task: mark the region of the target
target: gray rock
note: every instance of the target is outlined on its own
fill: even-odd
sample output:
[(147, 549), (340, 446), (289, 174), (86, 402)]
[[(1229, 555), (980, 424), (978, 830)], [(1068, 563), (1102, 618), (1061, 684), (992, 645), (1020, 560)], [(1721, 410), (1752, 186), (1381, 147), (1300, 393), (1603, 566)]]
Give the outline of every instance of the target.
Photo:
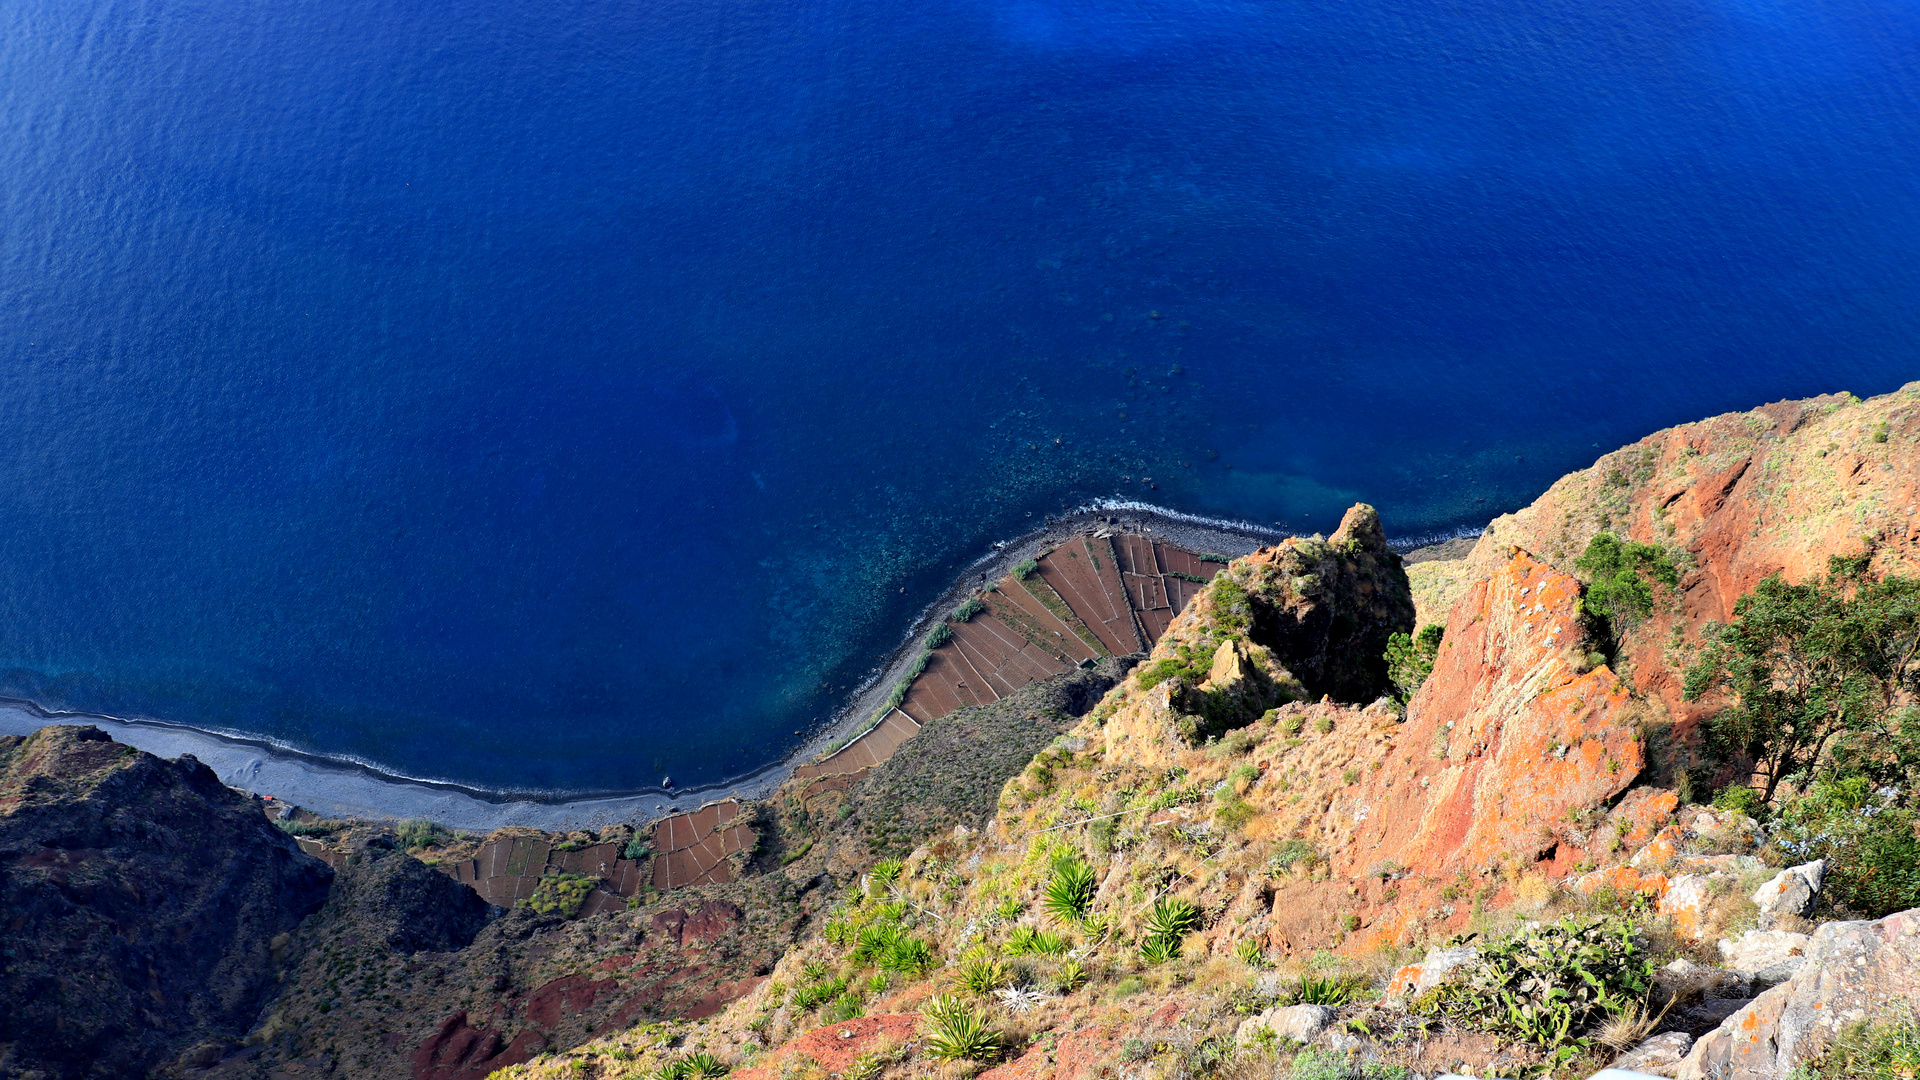
[(1675, 1074), (1681, 1080), (1782, 1080), (1833, 1034), (1856, 1021), (1894, 1009), (1920, 1006), (1920, 910), (1912, 910), (1871, 922), (1824, 923), (1811, 937), (1798, 971), (1787, 982), (1769, 989), (1698, 1040)]
[(1752, 897), (1761, 914), (1763, 928), (1771, 929), (1782, 916), (1802, 916), (1811, 908), (1823, 884), (1826, 860), (1818, 860), (1783, 870), (1757, 889)]
[(1242, 1023), (1236, 1032), (1236, 1044), (1247, 1045), (1255, 1038), (1255, 1033), (1262, 1028), (1270, 1030), (1279, 1038), (1302, 1043), (1310, 1042), (1327, 1028), (1333, 1016), (1333, 1010), (1324, 1006), (1308, 1004), (1270, 1008)]
[(1722, 940), (1717, 944), (1727, 968), (1746, 974), (1762, 986), (1773, 986), (1791, 977), (1804, 963), (1812, 939), (1807, 935), (1777, 930), (1749, 930), (1736, 941)]
[(1669, 1032), (1650, 1038), (1612, 1063), (1612, 1069), (1670, 1077), (1691, 1048), (1693, 1037), (1685, 1032)]

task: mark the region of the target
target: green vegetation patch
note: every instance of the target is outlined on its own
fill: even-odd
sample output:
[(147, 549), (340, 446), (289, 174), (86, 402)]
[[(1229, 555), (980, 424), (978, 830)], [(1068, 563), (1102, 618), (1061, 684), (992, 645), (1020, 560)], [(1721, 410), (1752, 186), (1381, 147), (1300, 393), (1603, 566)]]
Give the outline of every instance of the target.
[(1385, 653), (1389, 680), (1393, 688), (1395, 699), (1403, 705), (1410, 700), (1433, 670), (1437, 653), (1444, 636), (1444, 627), (1436, 624), (1423, 627), (1414, 635), (1395, 633), (1390, 636)]
[(1634, 625), (1652, 613), (1655, 598), (1652, 587), (1655, 582), (1671, 589), (1678, 587), (1678, 573), (1668, 552), (1656, 545), (1623, 541), (1613, 534), (1604, 532), (1597, 534), (1574, 564), (1586, 587), (1580, 606), (1595, 637), (1616, 642)]
[(601, 880), (596, 877), (571, 873), (548, 874), (541, 878), (533, 894), (524, 902), (527, 907), (541, 915), (556, 914), (569, 920), (578, 916), (590, 892)]

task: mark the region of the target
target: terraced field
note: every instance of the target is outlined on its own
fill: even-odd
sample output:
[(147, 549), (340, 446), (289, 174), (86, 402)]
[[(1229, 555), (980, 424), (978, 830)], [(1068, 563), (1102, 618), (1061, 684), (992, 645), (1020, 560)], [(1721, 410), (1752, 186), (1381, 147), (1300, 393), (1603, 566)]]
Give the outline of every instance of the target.
[(947, 621), (950, 639), (928, 652), (927, 664), (896, 708), (889, 711), (874, 728), (832, 755), (796, 768), (796, 778), (817, 779), (858, 774), (884, 761), (923, 724), (963, 706), (993, 702), (1029, 684), (1107, 655), (1125, 655), (1150, 650), (1176, 614), (1223, 565), (1137, 534), (1100, 532), (1078, 535), (1041, 556), (1026, 575), (1010, 574), (981, 596), (985, 608), (964, 622)]
[[(871, 729), (834, 753), (795, 769), (803, 807), (814, 797), (848, 790), (862, 775), (889, 758), (925, 724), (965, 706), (995, 702), (1032, 683), (1090, 664), (1102, 656), (1135, 654), (1151, 648), (1178, 612), (1224, 564), (1139, 535), (1104, 530), (1075, 536), (1038, 557), (1026, 573), (1011, 573), (979, 596), (981, 608), (965, 621), (946, 620), (947, 640), (927, 652), (926, 662), (896, 707), (888, 710)], [(663, 890), (714, 879), (709, 864), (688, 857), (656, 859), (653, 880)], [(656, 849), (672, 851), (660, 837), (699, 833), (702, 812), (665, 819), (655, 825)], [(710, 861), (725, 845), (697, 848)], [(728, 870), (720, 855), (719, 873)]]

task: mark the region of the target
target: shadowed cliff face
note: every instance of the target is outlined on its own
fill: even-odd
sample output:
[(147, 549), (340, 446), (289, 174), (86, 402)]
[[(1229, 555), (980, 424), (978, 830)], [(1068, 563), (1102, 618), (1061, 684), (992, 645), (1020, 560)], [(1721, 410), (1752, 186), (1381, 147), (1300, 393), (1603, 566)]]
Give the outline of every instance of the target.
[(1386, 645), (1393, 632), (1412, 632), (1415, 609), (1401, 557), (1389, 549), (1378, 514), (1372, 506), (1360, 503), (1348, 510), (1336, 532), (1324, 542), (1293, 538), (1247, 557), (1234, 565), (1253, 600), (1254, 622), (1249, 638), (1273, 651), (1277, 660), (1301, 681), (1310, 697), (1328, 696), (1339, 702), (1365, 704), (1387, 690)]
[(189, 757), (169, 762), (114, 742), (94, 727), (49, 726), (28, 737), (0, 739), (0, 907), (7, 921), (5, 964), (0, 970), (0, 1072), (17, 1076), (36, 1069), (50, 1077), (137, 1077), (200, 1042), (243, 1036), (274, 981), (284, 935), (324, 902), (332, 872), (266, 821), (250, 799), (223, 786), (209, 769)]

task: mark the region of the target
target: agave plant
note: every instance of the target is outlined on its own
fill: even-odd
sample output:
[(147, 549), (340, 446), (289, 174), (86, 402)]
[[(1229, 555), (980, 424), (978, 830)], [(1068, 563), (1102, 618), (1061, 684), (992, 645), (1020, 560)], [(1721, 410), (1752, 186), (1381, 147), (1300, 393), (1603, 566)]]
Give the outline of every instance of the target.
[(1029, 942), (1029, 952), (1041, 956), (1062, 956), (1071, 948), (1071, 940), (1060, 934), (1048, 931), (1042, 931), (1034, 934)]
[(857, 963), (877, 962), (900, 943), (903, 936), (898, 927), (887, 923), (875, 923), (862, 928), (850, 958)]
[(876, 957), (879, 965), (883, 970), (918, 975), (922, 975), (934, 966), (935, 958), (931, 945), (923, 940), (911, 937), (899, 937), (889, 945)]
[(976, 957), (961, 963), (954, 978), (961, 988), (974, 995), (983, 996), (1007, 984), (1010, 977), (1005, 965), (996, 959), (985, 957)]
[(1150, 936), (1142, 940), (1139, 947), (1139, 955), (1142, 962), (1149, 966), (1161, 964), (1170, 961), (1179, 955), (1180, 943), (1178, 937)]
[(1040, 934), (1034, 928), (1026, 926), (1016, 926), (1010, 931), (1006, 949), (1009, 955), (1017, 956), (1024, 955), (1037, 951), (1035, 946)]
[(1236, 944), (1234, 951), (1235, 957), (1247, 966), (1255, 968), (1264, 968), (1268, 966), (1268, 961), (1257, 940), (1251, 939), (1245, 939)]
[(878, 863), (871, 869), (866, 877), (864, 892), (869, 896), (886, 895), (898, 881), (904, 868), (904, 863), (897, 859), (888, 859)]
[(1069, 994), (1080, 988), (1088, 981), (1089, 975), (1084, 965), (1076, 960), (1068, 960), (1061, 963), (1055, 971), (1054, 984), (1060, 993)]
[(686, 1068), (685, 1076), (687, 1080), (716, 1080), (730, 1072), (730, 1067), (710, 1053), (702, 1051), (689, 1055), (682, 1060)]
[(1146, 918), (1145, 930), (1152, 937), (1179, 937), (1198, 927), (1200, 920), (1200, 911), (1192, 902), (1179, 898), (1168, 897), (1157, 900)]
[(1065, 856), (1053, 862), (1052, 875), (1042, 896), (1042, 908), (1053, 918), (1064, 923), (1076, 923), (1087, 918), (1098, 883), (1093, 870), (1076, 856)]
[(981, 1014), (959, 998), (943, 995), (931, 998), (922, 1011), (928, 1029), (924, 1048), (931, 1057), (944, 1061), (985, 1059), (997, 1052), (1001, 1042), (999, 1033), (990, 1028)]
[(1363, 980), (1355, 976), (1327, 975), (1303, 975), (1296, 987), (1295, 997), (1298, 1003), (1337, 1007), (1344, 1005), (1360, 997), (1366, 986)]

